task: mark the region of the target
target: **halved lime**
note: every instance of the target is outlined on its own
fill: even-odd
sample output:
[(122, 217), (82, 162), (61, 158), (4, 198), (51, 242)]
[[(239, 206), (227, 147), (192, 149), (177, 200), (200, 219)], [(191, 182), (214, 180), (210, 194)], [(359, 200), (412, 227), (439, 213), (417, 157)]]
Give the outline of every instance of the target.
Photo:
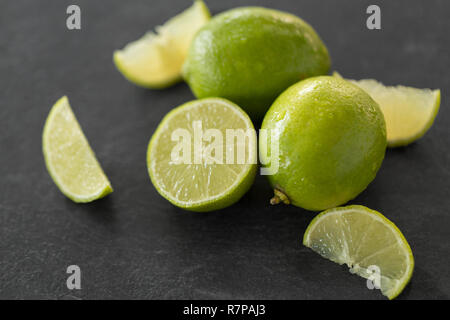
[[(440, 90), (421, 89), (403, 86), (385, 86), (381, 83), (373, 79), (353, 80), (348, 80), (357, 85), (367, 92), (379, 105), (385, 117), (387, 130), (387, 138), (389, 147), (403, 146), (411, 143), (422, 137), (431, 127), (438, 112), (440, 105)], [(341, 77), (336, 71), (335, 76)]]
[(351, 272), (367, 279), (374, 275), (375, 271), (379, 272), (380, 288), (382, 293), (390, 299), (397, 297), (408, 283), (412, 275), (414, 267), (414, 258), (410, 247), (400, 230), (390, 221), (380, 213), (363, 206), (354, 205), (342, 207), (327, 210), (315, 217), (309, 225), (304, 235), (303, 244), (328, 259), (339, 264), (347, 264)]
[(210, 20), (210, 14), (208, 9), (202, 0), (196, 0), (192, 6), (166, 22), (163, 26), (156, 27), (156, 33), (151, 31), (139, 39), (126, 45), (124, 49), (115, 51), (113, 56), (115, 64), (119, 71), (130, 81), (135, 84), (148, 88), (163, 88), (181, 80), (181, 70), (190, 44), (193, 37), (198, 30)]
[(208, 211), (217, 210), (228, 206), (239, 200), (250, 187), (254, 180), (256, 172), (256, 133), (250, 119), (246, 113), (236, 105), (227, 100), (219, 98), (207, 98), (186, 103), (169, 112), (160, 123), (149, 143), (147, 154), (147, 162), (150, 178), (157, 191), (165, 198), (173, 204), (184, 209), (194, 211)]
[(65, 95), (55, 103), (48, 116), (43, 131), (43, 152), (47, 168), (53, 180), (63, 194), (75, 202), (90, 202), (105, 196), (113, 191), (110, 183), (97, 160), (71, 108), (67, 97)]

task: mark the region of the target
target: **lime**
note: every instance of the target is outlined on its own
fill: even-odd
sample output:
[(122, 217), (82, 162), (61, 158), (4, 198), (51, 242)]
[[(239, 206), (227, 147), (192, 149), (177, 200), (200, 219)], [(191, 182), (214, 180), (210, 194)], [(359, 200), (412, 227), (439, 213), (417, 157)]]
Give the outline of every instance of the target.
[(43, 152), (47, 168), (53, 180), (63, 194), (75, 202), (90, 202), (105, 196), (113, 191), (111, 186), (86, 139), (72, 110), (69, 103), (68, 98), (64, 96), (55, 103), (48, 116), (43, 131)]
[(243, 108), (253, 119), (261, 120), (267, 110), (276, 97), (289, 86), (305, 78), (327, 73), (330, 65), (330, 59), (326, 47), (311, 26), (296, 16), (275, 10), (257, 7), (245, 7), (230, 10), (216, 16), (196, 34), (192, 42), (183, 70), (183, 76), (190, 86), (194, 94), (199, 98), (219, 96), (231, 100)]
[(228, 206), (236, 202), (247, 192), (254, 180), (256, 173), (256, 133), (250, 119), (246, 113), (236, 105), (224, 99), (216, 98), (209, 98), (186, 103), (176, 108), (167, 114), (161, 122), (150, 141), (147, 153), (147, 162), (149, 174), (152, 182), (159, 193), (174, 205), (184, 209), (198, 212), (217, 210)]
[(262, 127), (268, 134), (269, 139), (260, 139), (260, 158), (265, 167), (277, 168), (268, 178), (275, 190), (275, 196), (271, 202), (276, 203), (281, 202), (290, 203), (303, 208), (316, 211), (331, 208), (345, 203), (360, 194), (375, 177), (384, 157), (386, 146), (386, 136), (384, 118), (377, 104), (366, 92), (347, 81), (329, 76), (322, 76), (304, 80), (288, 88), (274, 103), (265, 116)]
[(156, 28), (157, 33), (149, 32), (141, 38), (126, 45), (124, 49), (115, 51), (114, 54), (114, 61), (117, 68), (128, 80), (137, 85), (148, 88), (162, 88), (167, 87), (181, 79), (181, 71), (189, 46), (194, 35), (198, 30), (202, 26), (210, 20), (210, 12), (202, 0), (196, 0), (192, 6), (183, 12), (169, 20), (162, 26)]
[[(441, 97), (440, 90), (421, 89), (403, 86), (385, 86), (381, 83), (372, 79), (365, 79), (361, 80), (349, 80), (367, 92), (379, 105), (385, 117), (387, 133), (388, 147), (406, 146), (420, 138), (430, 129), (439, 110)], [(336, 71), (333, 75), (341, 77)]]
[[(379, 286), (382, 293), (390, 299), (394, 299), (400, 294), (411, 278), (414, 267), (414, 258), (410, 247), (400, 230), (390, 221), (380, 213), (360, 205), (354, 205), (345, 207), (330, 209), (316, 216), (309, 225), (304, 235), (303, 244), (328, 259), (339, 264), (347, 264), (351, 271), (364, 278), (373, 280), (373, 284)], [(376, 275), (380, 281), (376, 284)]]

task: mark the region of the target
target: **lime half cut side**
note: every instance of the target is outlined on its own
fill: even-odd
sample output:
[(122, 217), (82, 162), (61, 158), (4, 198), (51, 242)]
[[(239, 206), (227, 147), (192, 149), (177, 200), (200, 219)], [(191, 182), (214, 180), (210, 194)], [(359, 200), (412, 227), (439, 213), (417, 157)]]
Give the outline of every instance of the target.
[(256, 133), (249, 117), (242, 109), (230, 101), (219, 98), (208, 98), (189, 102), (177, 107), (166, 115), (159, 125), (151, 139), (148, 147), (147, 158), (148, 171), (152, 182), (159, 193), (174, 205), (187, 210), (202, 212), (216, 210), (227, 207), (240, 199), (250, 187), (254, 180), (256, 172)]
[(47, 168), (53, 180), (63, 194), (75, 202), (86, 203), (104, 197), (113, 191), (110, 183), (108, 179), (105, 175), (90, 146), (70, 106), (68, 98), (64, 96), (55, 103), (48, 116), (43, 131), (43, 152)]
[[(423, 136), (431, 127), (439, 111), (441, 96), (441, 90), (421, 89), (403, 86), (385, 86), (381, 83), (372, 79), (352, 80), (348, 80), (355, 84), (367, 92), (379, 105), (385, 117), (386, 122), (388, 146), (390, 147), (405, 146), (415, 141)], [(341, 77), (338, 73), (334, 72), (334, 76)]]
[(342, 207), (326, 210), (314, 218), (308, 227), (304, 235), (303, 244), (328, 259), (339, 264), (345, 264), (349, 267), (351, 272), (367, 279), (374, 279), (378, 276), (381, 292), (390, 299), (397, 297), (408, 283), (412, 275), (414, 267), (414, 258), (410, 247), (400, 230), (390, 221), (380, 213), (359, 205)]
[(114, 62), (119, 71), (131, 82), (137, 85), (148, 88), (164, 88), (181, 80), (181, 70), (189, 48), (192, 38), (199, 29), (210, 20), (210, 13), (203, 1), (197, 0), (191, 7), (169, 20), (163, 25), (156, 28), (156, 33), (151, 31), (146, 34), (141, 38), (128, 44), (121, 50), (115, 51), (113, 57)]

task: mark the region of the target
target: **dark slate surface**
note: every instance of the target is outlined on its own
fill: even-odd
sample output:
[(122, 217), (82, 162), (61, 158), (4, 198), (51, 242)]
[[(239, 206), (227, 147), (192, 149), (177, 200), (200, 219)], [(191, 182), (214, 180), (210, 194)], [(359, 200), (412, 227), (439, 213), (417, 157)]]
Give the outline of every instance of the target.
[[(112, 64), (112, 52), (188, 6), (191, 1), (46, 1), (2, 0), (0, 8), (0, 298), (78, 298), (82, 299), (111, 298), (290, 299), (382, 299), (381, 293), (367, 290), (364, 280), (352, 275), (344, 268), (321, 258), (300, 244), (303, 232), (315, 214), (293, 207), (271, 207), (268, 202), (272, 192), (264, 177), (259, 177), (250, 192), (237, 204), (220, 212), (201, 214), (185, 212), (174, 207), (158, 195), (148, 179), (145, 161), (147, 143), (160, 120), (170, 109), (194, 97), (184, 83), (160, 92), (140, 89), (125, 81)], [(347, 76), (356, 78), (373, 77), (390, 84), (402, 84), (420, 87), (441, 88), (443, 92), (441, 109), (434, 126), (422, 140), (408, 147), (388, 151), (383, 165), (375, 181), (352, 203), (365, 205), (382, 212), (400, 227), (413, 249), (417, 265), (412, 281), (399, 299), (450, 298), (449, 254), (450, 226), (449, 168), (450, 152), (448, 93), (450, 4), (447, 0), (427, 1), (374, 1), (382, 7), (382, 31), (368, 31), (365, 26), (367, 1), (287, 1), (217, 1), (209, 0), (208, 4), (214, 14), (239, 5), (263, 5), (292, 12), (302, 17), (314, 26), (329, 48), (335, 69)], [(77, 205), (62, 196), (51, 180), (45, 168), (41, 151), (41, 132), (49, 109), (58, 98), (65, 94), (69, 96), (74, 110), (87, 136), (115, 189), (111, 196), (91, 204)], [(66, 7), (74, 2), (82, 8), (82, 31), (68, 31), (65, 26)], [(66, 267), (72, 264), (80, 265), (82, 272), (82, 290), (69, 291), (66, 287)]]

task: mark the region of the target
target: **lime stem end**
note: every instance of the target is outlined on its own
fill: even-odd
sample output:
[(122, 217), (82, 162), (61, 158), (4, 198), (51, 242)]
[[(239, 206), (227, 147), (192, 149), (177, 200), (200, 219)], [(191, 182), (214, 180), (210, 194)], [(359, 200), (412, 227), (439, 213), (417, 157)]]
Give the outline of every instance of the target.
[(271, 198), (270, 203), (272, 205), (276, 205), (282, 202), (283, 203), (287, 205), (291, 204), (290, 203), (289, 199), (286, 194), (283, 193), (280, 189), (276, 188), (274, 190), (274, 196), (275, 197)]

